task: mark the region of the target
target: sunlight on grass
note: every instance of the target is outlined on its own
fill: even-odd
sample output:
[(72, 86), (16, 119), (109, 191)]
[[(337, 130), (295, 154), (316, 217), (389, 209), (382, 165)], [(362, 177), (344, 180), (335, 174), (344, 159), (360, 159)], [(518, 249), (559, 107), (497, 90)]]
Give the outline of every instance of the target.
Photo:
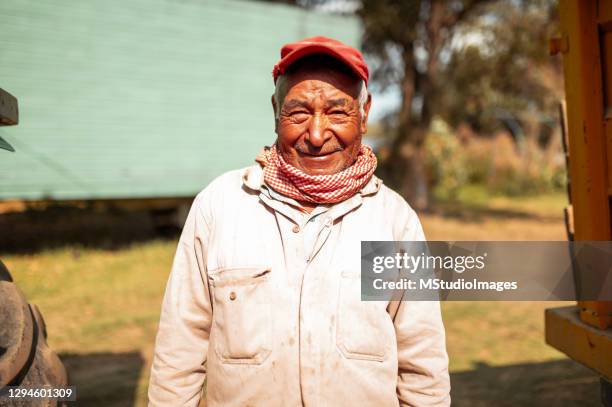
[[(158, 240), (114, 251), (71, 247), (28, 255), (9, 255), (2, 258), (29, 300), (39, 306), (47, 322), (50, 346), (61, 354), (86, 356), (91, 360), (104, 360), (83, 366), (72, 379), (81, 386), (81, 395), (90, 393), (89, 405), (108, 405), (108, 396), (90, 382), (101, 380), (101, 370), (107, 369), (103, 387), (115, 388), (116, 397), (135, 397), (135, 406), (145, 406), (149, 367), (162, 297), (177, 242)], [(528, 302), (449, 302), (442, 305), (447, 333), (447, 341), (452, 371), (469, 370), (482, 361), (492, 366), (559, 359), (562, 355), (544, 343), (544, 309), (560, 303)], [(465, 215), (428, 214), (421, 217), (428, 238), (434, 240), (482, 240), (486, 239), (565, 240), (561, 210), (565, 202), (562, 194), (548, 196), (525, 198), (506, 198), (482, 196), (475, 198)], [(125, 377), (132, 373), (138, 385), (135, 390), (125, 385)]]

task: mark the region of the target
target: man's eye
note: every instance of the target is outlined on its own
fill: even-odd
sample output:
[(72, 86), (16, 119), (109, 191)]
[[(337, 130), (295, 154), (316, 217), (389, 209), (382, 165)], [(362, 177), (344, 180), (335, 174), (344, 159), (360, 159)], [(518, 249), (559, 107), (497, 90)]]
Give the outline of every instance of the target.
[(293, 112), (289, 113), (289, 117), (296, 120), (304, 120), (308, 118), (309, 114), (308, 112), (300, 111), (296, 111), (298, 112)]
[(328, 114), (335, 117), (340, 117), (347, 116), (347, 114), (345, 111), (339, 110), (332, 110), (334, 111), (330, 111)]

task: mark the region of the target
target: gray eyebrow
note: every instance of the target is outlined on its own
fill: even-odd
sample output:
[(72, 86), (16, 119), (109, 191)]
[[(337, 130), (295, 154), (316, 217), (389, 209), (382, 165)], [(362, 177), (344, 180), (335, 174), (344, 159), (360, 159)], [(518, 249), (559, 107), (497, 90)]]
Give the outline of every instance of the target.
[(331, 107), (346, 106), (350, 105), (349, 100), (345, 98), (340, 98), (338, 99), (332, 99), (327, 102), (327, 107)]
[[(285, 102), (282, 107), (285, 110), (289, 110), (297, 107), (301, 107), (309, 109), (310, 107), (307, 102), (295, 99), (292, 99)], [(345, 98), (339, 98), (337, 99), (330, 99), (326, 104), (326, 108), (338, 107), (342, 107), (350, 105), (349, 100)]]
[(306, 102), (295, 99), (290, 100), (283, 103), (282, 109), (287, 110), (294, 109), (292, 108), (298, 107), (309, 108), (308, 104)]

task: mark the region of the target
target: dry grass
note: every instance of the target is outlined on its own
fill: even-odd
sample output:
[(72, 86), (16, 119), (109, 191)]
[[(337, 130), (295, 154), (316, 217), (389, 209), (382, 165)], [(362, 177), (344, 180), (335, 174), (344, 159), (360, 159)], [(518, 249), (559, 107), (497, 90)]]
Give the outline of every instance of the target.
[(566, 204), (566, 197), (562, 194), (544, 195), (540, 196), (516, 198), (500, 197), (489, 197), (478, 189), (461, 197), (459, 202), (440, 204), (438, 210), (430, 214), (421, 216), (421, 218), (426, 235), (429, 240), (543, 240), (554, 241), (567, 239), (563, 217), (563, 208)]
[[(50, 346), (61, 354), (70, 372), (71, 379), (78, 387), (79, 406), (145, 406), (148, 375), (162, 294), (176, 244), (175, 240), (155, 240), (119, 249), (81, 249), (73, 246), (25, 255), (6, 255), (3, 259), (30, 301), (39, 305), (48, 325)], [(443, 303), (453, 382), (454, 405), (579, 405), (597, 405), (597, 378), (573, 362), (565, 361), (563, 355), (543, 343), (543, 309), (554, 304), (533, 302), (511, 303), (479, 302)], [(430, 240), (564, 240), (565, 235), (561, 213), (564, 200), (561, 195), (517, 200), (488, 198), (475, 205), (460, 204), (456, 207), (443, 208), (440, 212), (422, 216), (422, 223)]]
[[(563, 357), (560, 353), (543, 344), (543, 317), (545, 308), (569, 304), (564, 302), (450, 302), (442, 303), (452, 370), (465, 370), (484, 362), (496, 365), (502, 365), (520, 362), (534, 362)], [(542, 197), (520, 198), (507, 198), (503, 197), (477, 199), (475, 204), (459, 203), (444, 208), (444, 213), (427, 215), (421, 217), (426, 236), (430, 240), (566, 240), (562, 212), (565, 198), (561, 195), (547, 195)], [(477, 340), (465, 340), (476, 336)]]

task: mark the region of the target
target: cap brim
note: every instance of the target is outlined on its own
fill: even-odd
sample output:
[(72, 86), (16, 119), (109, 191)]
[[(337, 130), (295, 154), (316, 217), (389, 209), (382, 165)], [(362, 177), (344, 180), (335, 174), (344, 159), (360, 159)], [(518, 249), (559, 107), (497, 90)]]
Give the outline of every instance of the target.
[(5, 140), (1, 137), (0, 138), (0, 148), (13, 152), (15, 152), (14, 148)]
[(287, 55), (282, 59), (281, 63), (283, 66), (283, 71), (298, 60), (310, 55), (317, 54), (324, 54), (332, 57), (338, 60), (351, 69), (357, 77), (367, 82), (367, 79), (363, 77), (363, 74), (356, 69), (352, 62), (332, 48), (321, 44), (313, 44), (293, 51)]

